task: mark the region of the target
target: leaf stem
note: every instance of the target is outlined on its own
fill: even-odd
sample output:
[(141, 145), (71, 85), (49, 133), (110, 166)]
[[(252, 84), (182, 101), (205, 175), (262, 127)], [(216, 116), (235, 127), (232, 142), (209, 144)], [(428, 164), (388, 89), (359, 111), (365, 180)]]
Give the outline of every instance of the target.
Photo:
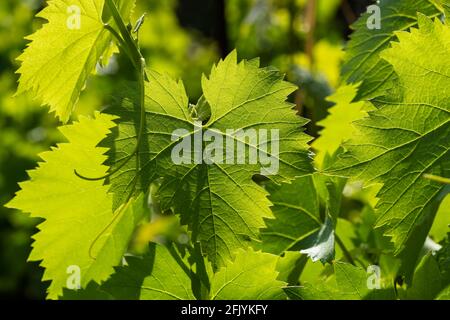
[(355, 266), (356, 266), (355, 262), (352, 256), (348, 250), (343, 242), (337, 234), (335, 234), (335, 239), (337, 243), (343, 252), (344, 255), (349, 262), (350, 263)]
[[(146, 82), (145, 60), (142, 55), (139, 48), (138, 42), (132, 37), (131, 32), (126, 26), (113, 0), (106, 0), (106, 4), (111, 13), (115, 23), (119, 29), (120, 34), (111, 26), (105, 23), (105, 28), (112, 33), (129, 57), (137, 72), (139, 91), (140, 122), (137, 137), (137, 141), (135, 149), (129, 156), (124, 159), (123, 163), (116, 168), (105, 175), (100, 177), (92, 178), (82, 175), (75, 169), (74, 171), (75, 175), (84, 180), (91, 181), (97, 181), (105, 179), (113, 175), (123, 168), (135, 155), (136, 157), (136, 172), (140, 171), (139, 154), (145, 127), (145, 80)], [(127, 202), (133, 194), (137, 181), (137, 173), (133, 182), (133, 186), (128, 197)], [(143, 24), (145, 15), (143, 15), (139, 24)]]
[(210, 282), (209, 276), (206, 267), (203, 254), (202, 255), (201, 247), (199, 242), (195, 242), (192, 244), (190, 243), (186, 245), (186, 247), (189, 253), (191, 261), (189, 261), (191, 266), (196, 265), (195, 272), (192, 267), (192, 287), (194, 294), (198, 300), (209, 300), (210, 288), (211, 287)]
[(445, 184), (450, 184), (450, 179), (430, 174), (424, 174), (424, 178), (429, 180)]
[(129, 58), (135, 68), (136, 68), (135, 62), (131, 53), (127, 45), (123, 39), (119, 34), (111, 25), (105, 23), (104, 28), (110, 32), (117, 41), (119, 44), (119, 45), (124, 51)]
[(139, 152), (141, 147), (143, 134), (144, 134), (145, 124), (145, 105), (144, 107), (145, 99), (145, 60), (141, 57), (140, 64), (140, 68), (138, 77), (139, 93), (140, 99), (139, 103), (140, 107), (140, 121), (137, 138), (136, 147), (134, 151), (131, 156), (136, 155), (136, 173), (133, 179), (133, 185), (128, 196), (127, 201), (132, 197), (137, 183), (138, 174), (140, 170), (140, 154)]
[(180, 267), (181, 267), (188, 277), (192, 279), (192, 273), (190, 267), (186, 265), (176, 249), (175, 244), (172, 242), (167, 248), (169, 252), (174, 259)]
[(116, 5), (113, 0), (106, 0), (106, 5), (110, 11), (113, 18), (117, 26), (127, 48), (130, 52), (132, 61), (138, 71), (140, 66), (139, 66), (142, 56), (139, 49), (137, 44), (131, 35), (124, 22), (122, 18)]

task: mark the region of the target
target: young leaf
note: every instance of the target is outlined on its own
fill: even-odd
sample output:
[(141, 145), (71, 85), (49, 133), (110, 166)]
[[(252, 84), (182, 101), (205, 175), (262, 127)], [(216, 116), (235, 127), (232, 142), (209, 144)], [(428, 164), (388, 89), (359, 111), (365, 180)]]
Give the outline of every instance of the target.
[[(21, 66), (17, 72), (20, 76), (18, 90), (18, 94), (23, 92), (30, 91), (45, 104), (50, 105), (50, 111), (54, 111), (63, 122), (67, 122), (87, 79), (104, 53), (109, 49), (112, 38), (110, 33), (105, 29), (102, 19), (104, 8), (104, 0), (50, 0), (47, 7), (42, 10), (37, 16), (48, 21), (42, 28), (26, 39), (31, 41), (19, 59)], [(124, 17), (130, 17), (133, 1), (120, 0), (118, 3)]]
[(342, 68), (342, 78), (348, 83), (357, 83), (362, 82), (359, 88), (357, 99), (369, 99), (383, 95), (385, 91), (391, 87), (395, 77), (395, 73), (390, 64), (380, 57), (380, 53), (389, 47), (389, 43), (396, 39), (395, 31), (406, 30), (417, 25), (417, 12), (433, 17), (439, 16), (440, 12), (433, 2), (428, 0), (384, 0), (377, 4), (380, 9), (380, 14), (379, 29), (368, 28), (367, 24), (369, 19), (373, 13), (366, 13), (351, 27), (356, 30), (351, 36), (351, 40), (348, 44), (344, 64)]
[[(183, 85), (155, 72), (148, 72), (149, 79), (145, 91), (146, 128), (139, 158), (141, 170), (136, 174), (136, 159), (132, 160), (111, 177), (111, 191), (115, 194), (115, 205), (120, 205), (136, 185), (136, 193), (148, 188), (149, 183), (159, 178), (163, 178), (160, 190), (162, 210), (174, 209), (193, 232), (193, 240), (201, 242), (203, 250), (216, 269), (237, 249), (247, 247), (249, 242), (258, 237), (260, 228), (265, 226), (263, 218), (271, 217), (270, 205), (264, 189), (251, 180), (257, 174), (269, 175), (265, 166), (249, 159), (250, 152), (269, 157), (280, 166), (269, 178), (276, 181), (284, 181), (312, 172), (307, 143), (309, 137), (303, 133), (301, 127), (307, 121), (295, 115), (291, 105), (285, 101), (288, 95), (295, 90), (294, 86), (282, 80), (283, 76), (274, 70), (259, 68), (258, 61), (243, 61), (238, 64), (236, 52), (232, 52), (226, 59), (213, 68), (210, 78), (203, 77), (204, 96), (211, 110), (210, 119), (203, 125), (189, 115), (188, 100)], [(119, 97), (110, 112), (120, 117), (118, 129), (105, 144), (111, 148), (110, 163), (113, 171), (134, 150), (136, 142), (136, 124), (139, 120), (138, 108), (135, 103), (136, 93), (129, 87), (124, 97)], [(266, 129), (267, 135), (253, 142), (226, 131), (239, 129), (252, 130), (257, 133)], [(206, 139), (202, 141), (202, 132), (214, 135), (214, 143), (220, 144), (213, 153)], [(237, 144), (244, 148), (245, 153), (238, 156)], [(271, 129), (279, 130), (279, 137), (271, 136)], [(173, 156), (181, 155), (181, 161), (176, 164)], [(272, 146), (279, 142), (279, 154)], [(226, 149), (235, 151), (231, 156)], [(178, 149), (187, 144), (187, 149)], [(215, 157), (223, 157), (223, 161)]]
[(286, 298), (282, 288), (286, 286), (285, 282), (277, 280), (278, 272), (275, 271), (278, 259), (278, 256), (260, 252), (256, 252), (249, 248), (247, 251), (239, 250), (236, 255), (234, 261), (228, 261), (213, 277), (211, 281), (211, 300), (277, 300)]
[(90, 281), (100, 282), (107, 279), (113, 271), (113, 267), (119, 264), (128, 244), (136, 224), (142, 218), (144, 202), (142, 195), (138, 200), (125, 204), (113, 214), (112, 207), (112, 197), (108, 192), (108, 186), (103, 185), (102, 181), (92, 182), (79, 179), (73, 172), (74, 168), (81, 168), (90, 174), (103, 175), (108, 168), (101, 164), (106, 160), (105, 149), (96, 147), (114, 125), (113, 116), (97, 114), (96, 119), (82, 118), (75, 124), (61, 127), (60, 130), (69, 142), (60, 144), (53, 150), (40, 155), (43, 161), (38, 168), (29, 172), (30, 180), (20, 184), (21, 190), (7, 206), (46, 220), (38, 226), (40, 232), (33, 236), (35, 240), (29, 261), (42, 261), (41, 266), (45, 268), (43, 280), (52, 280), (48, 292), (48, 298), (57, 298), (61, 293), (72, 273), (76, 276), (76, 271), (80, 270), (79, 277), (81, 287), (85, 287)]
[(184, 270), (171, 254), (167, 248), (161, 245), (151, 244), (149, 252), (143, 258), (137, 257), (126, 257), (127, 265), (116, 269), (116, 273), (101, 287), (116, 299), (125, 300), (194, 300), (195, 298), (191, 288), (191, 279), (188, 273), (190, 269)]
[[(438, 20), (434, 21), (419, 14), (419, 29), (398, 33), (399, 42), (393, 44), (391, 49), (386, 50), (383, 56), (392, 66), (399, 78), (393, 91), (385, 97), (376, 101), (378, 109), (370, 113), (368, 117), (356, 122), (357, 132), (351, 140), (344, 145), (348, 151), (334, 165), (330, 172), (351, 176), (356, 180), (363, 180), (369, 183), (378, 182), (385, 184), (377, 195), (380, 199), (377, 205), (379, 216), (376, 227), (386, 226), (385, 234), (391, 237), (395, 245), (395, 254), (400, 253), (406, 242), (413, 236), (412, 229), (422, 223), (427, 216), (434, 215), (434, 211), (444, 185), (424, 178), (424, 173), (446, 176), (450, 175), (449, 140), (450, 129), (449, 122), (449, 93), (441, 89), (450, 86), (450, 68), (447, 62), (450, 51), (450, 29)], [(428, 55), (431, 50), (433, 55)]]

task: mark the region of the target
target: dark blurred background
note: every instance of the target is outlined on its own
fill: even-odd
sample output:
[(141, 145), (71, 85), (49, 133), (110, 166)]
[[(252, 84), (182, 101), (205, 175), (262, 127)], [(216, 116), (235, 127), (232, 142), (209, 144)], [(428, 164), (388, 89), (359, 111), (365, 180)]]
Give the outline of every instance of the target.
[[(317, 135), (316, 123), (324, 117), (330, 104), (324, 99), (337, 88), (339, 80), (339, 68), (343, 58), (342, 49), (350, 33), (349, 25), (359, 16), (372, 1), (354, 0), (137, 0), (136, 20), (144, 10), (149, 14), (140, 32), (140, 42), (149, 67), (182, 79), (193, 103), (201, 96), (200, 78), (202, 73), (208, 73), (213, 63), (236, 47), (240, 58), (260, 57), (262, 65), (273, 65), (288, 75), (287, 79), (301, 86), (302, 90), (292, 96), (292, 101), (296, 103), (300, 114), (312, 119), (308, 129), (308, 134)], [(26, 262), (32, 244), (31, 235), (37, 232), (36, 225), (39, 221), (30, 219), (25, 215), (3, 207), (19, 188), (18, 183), (27, 179), (26, 171), (35, 167), (39, 159), (37, 155), (62, 139), (56, 129), (58, 122), (35, 101), (26, 96), (13, 97), (16, 87), (18, 63), (14, 61), (26, 45), (24, 37), (40, 27), (43, 21), (34, 18), (35, 14), (45, 6), (45, 0), (1, 0), (0, 5), (0, 298), (41, 299), (45, 297), (46, 283), (41, 282), (42, 271), (37, 263)], [(106, 67), (98, 67), (97, 74), (88, 81), (87, 88), (80, 99), (74, 119), (80, 114), (87, 115), (106, 106), (117, 79), (131, 77), (127, 60), (115, 55)]]

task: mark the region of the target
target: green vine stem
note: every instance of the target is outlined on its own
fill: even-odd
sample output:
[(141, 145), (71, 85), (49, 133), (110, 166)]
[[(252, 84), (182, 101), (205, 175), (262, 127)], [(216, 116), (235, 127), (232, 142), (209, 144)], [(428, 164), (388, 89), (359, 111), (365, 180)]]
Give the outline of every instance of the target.
[[(105, 175), (100, 177), (92, 178), (83, 176), (75, 169), (74, 171), (75, 175), (84, 180), (93, 181), (103, 180), (115, 174), (121, 169), (136, 155), (136, 172), (140, 171), (140, 160), (139, 155), (145, 128), (145, 97), (146, 65), (145, 60), (142, 55), (139, 48), (138, 40), (133, 39), (131, 32), (138, 32), (141, 25), (143, 24), (145, 15), (140, 18), (133, 31), (126, 27), (124, 22), (113, 0), (106, 0), (106, 4), (111, 13), (115, 23), (120, 31), (118, 33), (111, 25), (105, 24), (105, 29), (112, 34), (129, 58), (136, 70), (139, 89), (139, 97), (140, 119), (136, 146), (133, 152), (116, 168)], [(124, 206), (118, 210), (109, 223), (96, 237), (89, 247), (89, 255), (92, 259), (96, 259), (92, 253), (94, 246), (100, 238), (118, 218), (127, 206)], [(132, 184), (133, 185), (127, 198), (126, 203), (130, 200), (136, 187), (137, 179), (137, 173)]]
[(129, 30), (126, 26), (122, 18), (116, 5), (113, 0), (106, 0), (106, 4), (111, 13), (112, 16), (117, 26), (127, 48), (130, 52), (132, 58), (131, 59), (137, 70), (139, 71), (139, 65), (142, 58), (139, 47), (137, 43), (133, 38)]
[(348, 250), (343, 242), (337, 234), (335, 234), (335, 239), (337, 244), (338, 244), (347, 260), (353, 265), (356, 266), (355, 262), (352, 256)]
[[(81, 174), (75, 169), (74, 171), (75, 175), (84, 180), (91, 181), (98, 181), (103, 180), (113, 175), (123, 168), (135, 155), (137, 157), (136, 166), (136, 172), (139, 172), (140, 167), (139, 158), (139, 152), (141, 147), (145, 126), (145, 108), (144, 104), (145, 96), (145, 82), (147, 78), (145, 68), (146, 63), (140, 51), (138, 41), (132, 37), (131, 32), (138, 32), (142, 24), (143, 24), (145, 15), (140, 18), (133, 31), (127, 28), (113, 0), (106, 0), (106, 4), (119, 30), (119, 33), (111, 26), (105, 23), (105, 29), (111, 32), (130, 59), (137, 72), (140, 99), (139, 103), (140, 113), (140, 122), (138, 131), (136, 147), (132, 153), (124, 159), (120, 165), (105, 175), (98, 177), (87, 177)], [(136, 178), (135, 176), (133, 187), (128, 197), (128, 201), (133, 194), (136, 183)]]
[(446, 178), (430, 174), (425, 174), (424, 177), (426, 179), (437, 182), (444, 184), (450, 184), (450, 178)]

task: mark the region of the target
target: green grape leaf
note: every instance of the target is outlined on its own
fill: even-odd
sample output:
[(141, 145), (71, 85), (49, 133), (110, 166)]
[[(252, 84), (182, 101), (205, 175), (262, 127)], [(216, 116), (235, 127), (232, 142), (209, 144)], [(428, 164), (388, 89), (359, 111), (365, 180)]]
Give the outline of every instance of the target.
[(401, 292), (404, 299), (415, 300), (431, 300), (437, 297), (440, 291), (443, 289), (439, 266), (435, 258), (432, 254), (426, 254), (421, 261), (417, 267), (415, 271), (412, 283), (412, 286), (407, 289), (406, 292)]
[(357, 83), (362, 82), (358, 91), (357, 99), (368, 99), (380, 96), (388, 89), (392, 86), (395, 74), (390, 64), (380, 57), (380, 53), (389, 47), (390, 42), (396, 39), (396, 31), (404, 30), (405, 31), (412, 27), (417, 26), (417, 12), (420, 12), (428, 16), (435, 17), (441, 13), (438, 8), (431, 0), (383, 0), (377, 5), (380, 9), (380, 29), (374, 29), (368, 28), (367, 24), (369, 19), (373, 13), (367, 13), (361, 16), (358, 20), (352, 27), (356, 31), (351, 35), (351, 39), (348, 43), (343, 67), (342, 68), (342, 78), (348, 83)]
[(367, 286), (367, 275), (364, 269), (337, 260), (334, 264), (334, 274), (326, 279), (312, 282), (302, 282), (301, 285), (285, 289), (288, 296), (294, 300), (364, 300), (371, 291)]
[(307, 256), (303, 255), (299, 252), (293, 251), (287, 251), (279, 258), (276, 269), (279, 273), (277, 278), (278, 280), (287, 282), (290, 286), (298, 285), (300, 276), (302, 273), (306, 264), (308, 261)]
[[(377, 110), (369, 112), (369, 116), (355, 123), (357, 130), (352, 139), (343, 145), (347, 150), (328, 171), (334, 174), (340, 174), (370, 183), (384, 183), (377, 196), (380, 200), (377, 205), (378, 219), (375, 227), (385, 227), (385, 235), (390, 237), (395, 246), (394, 254), (400, 254), (408, 240), (414, 237), (413, 229), (435, 214), (436, 204), (442, 197), (443, 185), (424, 178), (424, 173), (446, 176), (450, 175), (449, 142), (448, 137), (450, 133), (449, 118), (449, 93), (441, 89), (450, 85), (450, 68), (447, 60), (450, 53), (450, 29), (438, 20), (433, 21), (423, 15), (419, 15), (419, 28), (397, 33), (399, 41), (383, 53), (383, 57), (391, 64), (398, 77), (396, 85), (388, 95), (376, 100)], [(430, 50), (434, 55), (429, 55)]]
[(370, 277), (375, 275), (369, 275), (363, 268), (339, 261), (334, 262), (334, 275), (322, 280), (311, 282), (304, 282), (299, 286), (287, 288), (285, 290), (288, 296), (294, 300), (382, 300), (390, 300), (395, 299), (395, 293), (392, 287), (373, 289), (369, 288)]
[(450, 300), (450, 286), (447, 287), (439, 293), (439, 294), (436, 298), (436, 300)]
[[(344, 300), (396, 300), (395, 290), (392, 286), (382, 285), (382, 278), (376, 278), (382, 276), (382, 274), (370, 273), (360, 267), (338, 261), (334, 265), (336, 279), (336, 286), (338, 293), (339, 299)], [(379, 288), (373, 287), (372, 289), (370, 286), (377, 284), (378, 281)]]
[[(413, 236), (409, 237), (404, 244), (404, 249), (400, 252), (396, 258), (400, 259), (400, 264), (397, 273), (397, 277), (403, 277), (407, 285), (411, 285), (413, 281), (413, 278), (416, 267), (424, 253), (427, 253), (426, 243), (427, 237), (434, 219), (435, 219), (435, 212), (437, 211), (438, 203), (437, 201), (432, 201), (434, 202), (425, 213), (421, 222), (412, 227), (413, 228), (409, 231)], [(379, 228), (380, 232), (384, 232), (383, 228)]]
[[(180, 214), (182, 223), (187, 224), (192, 232), (194, 242), (198, 241), (216, 270), (237, 248), (244, 248), (259, 236), (259, 229), (265, 226), (263, 218), (271, 218), (270, 204), (266, 191), (252, 180), (253, 176), (262, 174), (277, 182), (286, 181), (310, 173), (312, 169), (307, 143), (309, 139), (301, 127), (306, 121), (295, 114), (291, 104), (286, 102), (287, 96), (295, 90), (294, 86), (282, 80), (284, 76), (269, 68), (260, 68), (257, 60), (237, 62), (237, 55), (235, 51), (214, 67), (209, 78), (204, 77), (202, 81), (205, 102), (199, 103), (204, 107), (209, 104), (210, 118), (202, 123), (190, 116), (188, 99), (182, 84), (155, 72), (148, 72), (149, 81), (145, 89), (146, 128), (139, 158), (130, 161), (111, 177), (111, 190), (114, 194), (116, 205), (120, 205), (135, 185), (136, 192), (147, 190), (150, 183), (161, 177), (160, 197), (163, 210), (171, 209)], [(109, 112), (120, 117), (117, 130), (103, 143), (110, 148), (109, 160), (112, 170), (122, 164), (123, 159), (132, 153), (136, 144), (136, 124), (140, 122), (136, 94), (131, 85), (127, 87), (124, 96), (118, 98)], [(228, 131), (241, 129), (260, 134), (265, 131), (267, 136), (259, 136), (255, 141)], [(269, 166), (263, 163), (263, 158), (270, 158), (278, 167), (276, 171), (270, 172)], [(140, 162), (140, 171), (136, 174), (136, 161)], [(214, 142), (207, 142), (208, 134)], [(259, 155), (256, 162), (252, 155)], [(279, 136), (272, 133), (276, 129)]]
[(331, 288), (321, 283), (312, 284), (308, 283), (305, 283), (300, 286), (294, 286), (285, 288), (285, 291), (290, 300), (339, 300), (339, 295)]
[[(267, 228), (261, 230), (262, 243), (261, 247), (264, 251), (279, 255), (286, 251), (300, 250), (309, 256), (314, 261), (320, 260), (324, 263), (331, 261), (334, 257), (334, 232), (340, 205), (340, 195), (344, 186), (343, 179), (329, 178), (317, 174), (297, 178), (291, 182), (278, 185), (270, 183), (266, 187), (270, 194), (269, 199), (273, 204), (272, 209), (275, 219), (266, 219)], [(325, 213), (321, 212), (321, 207), (326, 207)]]
[(113, 298), (111, 295), (101, 289), (101, 288), (98, 284), (94, 282), (90, 282), (85, 288), (75, 289), (71, 289), (63, 288), (63, 294), (59, 298), (59, 300), (65, 300), (69, 301), (80, 300), (112, 300)]
[(256, 252), (251, 249), (245, 251), (241, 249), (237, 251), (234, 261), (229, 261), (212, 277), (211, 284), (211, 300), (275, 300), (286, 299), (283, 289), (286, 285), (284, 281), (277, 280), (278, 274), (275, 270), (279, 257), (268, 253)]
[(312, 236), (305, 239), (304, 245), (307, 249), (302, 249), (300, 252), (309, 256), (313, 262), (320, 260), (323, 264), (330, 261), (335, 258), (334, 242), (335, 244), (335, 230), (333, 222), (331, 218), (326, 217), (325, 221), (318, 231)]
[(151, 244), (149, 251), (144, 257), (126, 257), (127, 265), (116, 269), (116, 273), (106, 282), (102, 285), (102, 289), (112, 295), (115, 299), (126, 300), (194, 300), (195, 298), (191, 288), (191, 278), (189, 274), (190, 269), (184, 270), (182, 266), (176, 261), (167, 248), (161, 245)]
[[(44, 103), (50, 106), (50, 111), (55, 113), (63, 122), (67, 122), (89, 75), (92, 73), (103, 54), (109, 51), (112, 36), (105, 28), (102, 19), (104, 8), (104, 0), (50, 0), (47, 5), (37, 16), (48, 21), (43, 27), (26, 39), (31, 41), (18, 60), (22, 65), (17, 71), (20, 75), (18, 90), (18, 94), (29, 91)], [(120, 0), (118, 4), (124, 18), (130, 16), (134, 1), (126, 1)]]
[(443, 242), (442, 248), (437, 252), (437, 256), (436, 256), (444, 285), (446, 285), (450, 284), (450, 233), (449, 233), (445, 242)]
[(333, 265), (335, 270), (337, 289), (338, 287), (342, 299), (349, 300), (362, 300), (369, 292), (367, 285), (367, 274), (365, 270), (359, 267), (353, 266), (353, 265), (341, 262), (337, 262)]
[(445, 239), (448, 232), (450, 232), (450, 194), (447, 194), (441, 203), (430, 231), (430, 235), (434, 241), (438, 242)]
[(109, 133), (114, 124), (112, 116), (97, 114), (95, 119), (81, 117), (80, 121), (72, 125), (62, 126), (60, 130), (69, 142), (60, 145), (51, 151), (42, 153), (40, 157), (44, 162), (39, 163), (39, 167), (29, 172), (30, 180), (20, 184), (21, 190), (7, 206), (28, 213), (33, 217), (46, 219), (38, 227), (40, 232), (33, 236), (34, 242), (29, 261), (41, 261), (41, 266), (45, 268), (43, 280), (52, 280), (48, 290), (48, 298), (54, 299), (61, 295), (71, 274), (79, 271), (79, 283), (83, 288), (91, 281), (100, 282), (107, 279), (114, 272), (113, 267), (119, 264), (128, 244), (136, 224), (141, 218), (144, 212), (143, 208), (145, 203), (142, 196), (125, 204), (113, 214), (112, 207), (112, 195), (108, 193), (108, 186), (103, 185), (103, 181), (93, 182), (80, 179), (74, 173), (74, 167), (94, 175), (103, 175), (109, 168), (103, 164), (106, 159), (106, 149), (97, 147), (98, 143)]
[(333, 156), (340, 146), (342, 142), (347, 140), (352, 137), (353, 129), (352, 122), (360, 119), (367, 115), (366, 111), (370, 109), (369, 103), (361, 102), (363, 101), (353, 102), (358, 92), (358, 85), (345, 85), (337, 89), (337, 90), (334, 94), (327, 98), (327, 100), (336, 104), (328, 110), (329, 114), (326, 118), (318, 123), (318, 125), (324, 128), (319, 132), (320, 136), (312, 143), (312, 147), (317, 151), (315, 161), (321, 167), (327, 156)]
[(272, 209), (275, 219), (266, 219), (267, 228), (261, 230), (262, 247), (265, 252), (281, 255), (284, 251), (296, 250), (300, 249), (299, 244), (314, 233), (318, 232), (323, 224), (320, 215), (320, 208), (319, 197), (315, 188), (312, 176), (304, 176), (296, 179), (288, 184), (277, 185), (272, 183), (267, 185), (266, 188), (270, 194), (269, 198), (273, 205)]

